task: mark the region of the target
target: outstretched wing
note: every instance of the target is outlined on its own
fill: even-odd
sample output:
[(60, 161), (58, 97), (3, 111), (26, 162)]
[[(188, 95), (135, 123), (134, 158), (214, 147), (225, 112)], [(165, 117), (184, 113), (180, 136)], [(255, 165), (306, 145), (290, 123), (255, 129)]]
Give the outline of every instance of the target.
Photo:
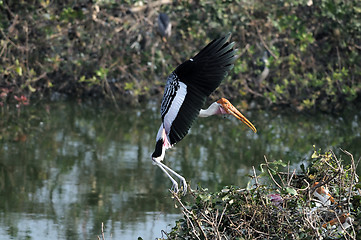
[(234, 43), (229, 43), (230, 34), (214, 40), (201, 50), (197, 55), (178, 66), (168, 78), (162, 102), (161, 113), (164, 127), (167, 133), (169, 140), (172, 145), (180, 141), (188, 132), (192, 124), (199, 114), (199, 112), (207, 97), (219, 86), (221, 82), (227, 75), (229, 71), (233, 68), (233, 64), (237, 58), (237, 49), (233, 49)]

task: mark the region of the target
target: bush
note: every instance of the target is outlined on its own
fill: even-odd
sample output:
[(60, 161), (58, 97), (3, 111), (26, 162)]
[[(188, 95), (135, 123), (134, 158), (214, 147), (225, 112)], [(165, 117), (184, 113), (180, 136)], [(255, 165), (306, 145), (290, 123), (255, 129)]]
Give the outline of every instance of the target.
[[(211, 193), (205, 189), (193, 190), (189, 202), (183, 202), (177, 195), (173, 194), (177, 206), (181, 207), (183, 218), (177, 221), (171, 232), (166, 233), (168, 239), (324, 239), (356, 239), (360, 239), (361, 233), (360, 223), (361, 217), (361, 204), (360, 191), (361, 187), (358, 183), (355, 164), (352, 155), (345, 151), (350, 160), (351, 164), (347, 166), (331, 152), (322, 153), (315, 151), (310, 160), (310, 164), (307, 168), (302, 165), (300, 170), (291, 171), (289, 166), (281, 161), (270, 162), (266, 161), (261, 167), (261, 174), (257, 176), (255, 171), (246, 189), (242, 189), (235, 186), (225, 187), (220, 192)], [(322, 188), (325, 192), (328, 185), (328, 193), (322, 194), (323, 200), (315, 194)]]
[[(255, 99), (261, 104), (271, 104), (292, 106), (299, 110), (316, 108), (328, 111), (341, 108), (346, 104), (359, 98), (361, 85), (361, 2), (357, 0), (344, 1), (338, 0), (314, 0), (230, 1), (180, 1), (172, 3), (166, 0), (148, 3), (141, 1), (82, 1), (40, 1), (0, 2), (1, 11), (5, 13), (0, 16), (1, 52), (1, 88), (11, 92), (41, 96), (45, 93), (61, 92), (75, 96), (90, 96), (107, 97), (113, 100), (119, 98), (137, 101), (156, 95), (161, 96), (166, 76), (181, 62), (197, 53), (203, 46), (214, 38), (227, 32), (233, 32), (232, 39), (237, 42), (240, 57), (231, 75), (217, 92), (215, 97), (225, 96), (232, 98), (241, 97), (248, 100)], [(157, 33), (157, 17), (159, 12), (167, 12), (173, 24), (173, 34), (165, 43)], [(264, 80), (259, 81), (260, 70), (265, 64), (259, 60), (265, 51), (269, 54), (267, 66), (270, 72)]]

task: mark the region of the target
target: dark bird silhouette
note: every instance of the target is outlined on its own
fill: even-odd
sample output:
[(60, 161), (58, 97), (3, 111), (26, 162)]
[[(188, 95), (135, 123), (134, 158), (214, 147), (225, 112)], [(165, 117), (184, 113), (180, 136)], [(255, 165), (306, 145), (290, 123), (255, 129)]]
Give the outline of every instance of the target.
[(171, 31), (172, 25), (169, 18), (167, 14), (163, 13), (160, 13), (158, 16), (158, 30), (164, 41), (167, 37), (168, 39), (171, 35)]

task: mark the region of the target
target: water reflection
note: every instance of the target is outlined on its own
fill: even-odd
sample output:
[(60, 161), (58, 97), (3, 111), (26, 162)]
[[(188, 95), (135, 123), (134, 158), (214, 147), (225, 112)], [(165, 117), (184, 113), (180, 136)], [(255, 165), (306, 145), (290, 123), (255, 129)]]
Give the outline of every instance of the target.
[[(37, 103), (17, 111), (13, 109), (1, 112), (0, 125), (0, 234), (6, 238), (15, 239), (95, 239), (100, 233), (102, 221), (106, 224), (106, 236), (116, 239), (136, 239), (139, 235), (145, 239), (153, 239), (161, 236), (160, 229), (169, 230), (179, 216), (179, 210), (175, 209), (167, 191), (171, 184), (159, 169), (151, 165), (150, 155), (153, 150), (155, 137), (160, 121), (157, 104), (150, 104), (146, 107), (135, 109), (124, 107), (119, 111), (105, 104), (64, 102), (60, 103)], [(257, 111), (245, 114), (255, 124), (259, 132), (255, 134), (245, 126), (239, 124), (236, 119), (217, 117), (197, 120), (189, 135), (166, 154), (166, 163), (186, 177), (194, 189), (199, 184), (214, 190), (230, 184), (245, 186), (252, 166), (258, 166), (263, 160), (263, 155), (267, 155), (268, 159), (282, 159), (295, 165), (309, 156), (312, 151), (312, 145), (325, 149), (332, 148), (339, 155), (338, 147), (348, 150), (358, 159), (361, 153), (360, 146), (360, 115), (348, 110), (342, 117), (318, 114), (313, 116)]]

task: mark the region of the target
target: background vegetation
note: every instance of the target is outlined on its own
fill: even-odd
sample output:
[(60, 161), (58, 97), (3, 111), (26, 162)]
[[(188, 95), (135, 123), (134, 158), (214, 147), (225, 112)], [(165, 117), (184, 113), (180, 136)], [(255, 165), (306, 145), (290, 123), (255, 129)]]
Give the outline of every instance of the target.
[[(206, 43), (226, 32), (233, 32), (232, 40), (236, 41), (240, 56), (233, 72), (214, 97), (225, 96), (231, 98), (241, 97), (246, 100), (255, 99), (258, 104), (291, 106), (300, 110), (314, 108), (329, 111), (342, 108), (346, 104), (360, 100), (361, 77), (361, 0), (294, 0), (248, 1), (244, 0), (232, 1), (182, 1), (160, 0), (156, 1), (74, 0), (63, 1), (53, 0), (41, 0), (21, 1), (1, 0), (0, 5), (0, 64), (0, 99), (2, 106), (10, 101), (19, 101), (12, 96), (21, 95), (28, 97), (58, 96), (58, 93), (79, 97), (105, 97), (115, 102), (123, 101), (136, 103), (156, 96), (161, 97), (166, 77), (178, 64), (197, 53)], [(160, 11), (168, 14), (173, 25), (172, 35), (167, 41), (163, 41), (157, 32), (157, 18)], [(268, 66), (270, 71), (268, 77), (262, 81), (258, 81), (263, 62), (259, 60), (265, 51), (269, 53)]]

